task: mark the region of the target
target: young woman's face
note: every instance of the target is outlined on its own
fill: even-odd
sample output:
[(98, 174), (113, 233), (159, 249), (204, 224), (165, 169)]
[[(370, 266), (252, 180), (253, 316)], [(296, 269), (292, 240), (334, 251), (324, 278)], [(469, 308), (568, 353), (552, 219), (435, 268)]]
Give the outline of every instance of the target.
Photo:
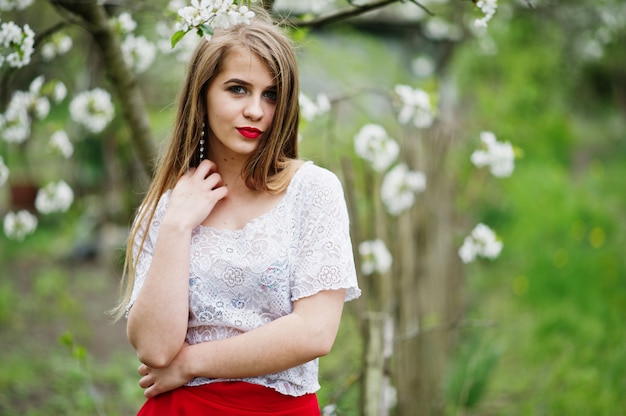
[(276, 107), (276, 86), (275, 81), (266, 64), (255, 55), (244, 48), (237, 48), (229, 52), (223, 61), (221, 71), (212, 79), (207, 92), (208, 124), (210, 126), (209, 137), (211, 144), (212, 157), (233, 157), (248, 156), (257, 149), (271, 125)]

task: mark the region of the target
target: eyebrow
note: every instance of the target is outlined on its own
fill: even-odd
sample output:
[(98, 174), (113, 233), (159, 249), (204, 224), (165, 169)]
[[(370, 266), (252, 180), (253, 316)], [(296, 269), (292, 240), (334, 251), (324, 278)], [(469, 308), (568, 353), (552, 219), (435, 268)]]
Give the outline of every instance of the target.
[[(231, 84), (240, 84), (245, 86), (249, 86), (253, 85), (250, 82), (236, 78), (232, 78), (230, 79), (229, 79), (223, 83), (224, 85)], [(265, 90), (277, 89), (277, 85), (274, 84), (264, 88)]]

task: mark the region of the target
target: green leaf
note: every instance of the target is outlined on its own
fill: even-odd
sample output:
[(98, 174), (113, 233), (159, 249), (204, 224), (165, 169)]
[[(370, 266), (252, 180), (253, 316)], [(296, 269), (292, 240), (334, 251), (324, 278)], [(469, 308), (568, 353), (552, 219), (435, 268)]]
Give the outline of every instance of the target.
[(187, 32), (182, 30), (179, 30), (172, 35), (171, 42), (171, 47), (174, 48), (177, 43), (184, 37)]
[(200, 32), (201, 30), (204, 35), (212, 36), (214, 33), (213, 28), (205, 23), (202, 24), (198, 26)]
[(85, 347), (79, 345), (74, 348), (73, 354), (76, 359), (81, 362), (85, 361), (87, 355)]
[(66, 332), (60, 336), (59, 340), (60, 344), (70, 348), (72, 347), (74, 343), (73, 336), (70, 332)]

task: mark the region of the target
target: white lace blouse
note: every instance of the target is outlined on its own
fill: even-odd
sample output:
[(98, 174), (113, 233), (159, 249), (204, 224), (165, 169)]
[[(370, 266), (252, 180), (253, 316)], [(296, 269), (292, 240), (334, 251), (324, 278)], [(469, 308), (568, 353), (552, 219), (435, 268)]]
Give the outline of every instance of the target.
[[(227, 338), (251, 330), (291, 312), (295, 300), (313, 295), (323, 290), (346, 289), (345, 301), (357, 298), (359, 293), (349, 232), (349, 220), (341, 183), (332, 172), (308, 162), (296, 171), (283, 197), (273, 209), (248, 223), (240, 230), (222, 230), (201, 226), (196, 227), (192, 232), (189, 283), (189, 321), (186, 341), (191, 344)], [(298, 396), (319, 390), (317, 359), (287, 370), (269, 375), (243, 379), (248, 382), (267, 386), (287, 395)], [(142, 285), (150, 265), (159, 227), (165, 213), (170, 195), (170, 190), (161, 197), (137, 264), (134, 287), (128, 309), (133, 304)], [(198, 385), (219, 381), (218, 379), (195, 378), (187, 385)], [(141, 231), (136, 238), (134, 251), (136, 255), (142, 236)]]

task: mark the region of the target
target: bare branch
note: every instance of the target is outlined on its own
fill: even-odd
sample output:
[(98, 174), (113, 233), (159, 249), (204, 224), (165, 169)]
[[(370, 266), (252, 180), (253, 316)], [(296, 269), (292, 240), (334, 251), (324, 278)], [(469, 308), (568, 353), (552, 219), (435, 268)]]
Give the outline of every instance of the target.
[[(357, 5), (350, 1), (348, 2), (355, 8), (340, 11), (330, 15), (307, 21), (301, 20), (289, 20), (288, 24), (293, 27), (300, 27), (317, 28), (355, 17), (374, 10), (382, 8), (394, 3), (404, 2), (402, 0), (382, 0), (370, 3), (363, 5)], [(424, 6), (413, 0), (409, 0), (413, 3), (417, 5), (431, 14)]]

